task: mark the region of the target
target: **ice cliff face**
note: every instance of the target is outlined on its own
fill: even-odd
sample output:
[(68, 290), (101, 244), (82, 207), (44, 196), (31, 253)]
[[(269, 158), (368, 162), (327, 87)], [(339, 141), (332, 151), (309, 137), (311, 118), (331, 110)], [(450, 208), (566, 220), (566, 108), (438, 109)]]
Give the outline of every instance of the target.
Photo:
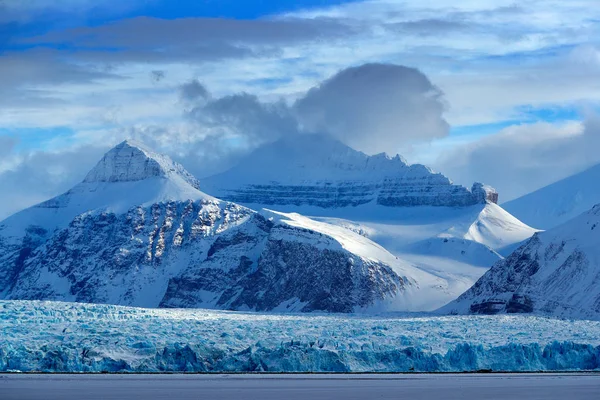
[(384, 154), (369, 156), (353, 149), (330, 137), (323, 135), (301, 135), (284, 139), (259, 149), (237, 166), (227, 172), (203, 180), (203, 186), (207, 192), (218, 197), (244, 204), (312, 206), (335, 208), (360, 205), (373, 202), (380, 205), (391, 207), (414, 206), (465, 206), (484, 204), (488, 201), (497, 202), (497, 194), (492, 188), (476, 183), (471, 190), (453, 183), (446, 177), (420, 164), (410, 165), (399, 156), (391, 158)]
[[(243, 310), (319, 311), (347, 312), (374, 307), (381, 303), (392, 304), (394, 309), (407, 309), (406, 298), (419, 287), (414, 279), (406, 274), (394, 257), (360, 235), (345, 235), (343, 240), (331, 234), (299, 225), (283, 215), (261, 214), (233, 203), (220, 201), (199, 191), (197, 181), (175, 162), (126, 141), (110, 151), (87, 176), (84, 181), (65, 194), (17, 214), (0, 223), (0, 295), (7, 299), (41, 299), (156, 307), (204, 307)], [(361, 243), (357, 251), (351, 247), (354, 242)]]
[(47, 372), (301, 372), (403, 372), (532, 371), (600, 370), (600, 321), (570, 321), (530, 316), (490, 317), (486, 316), (420, 317), (346, 315), (282, 315), (278, 313), (241, 313), (210, 310), (173, 310), (120, 307), (105, 305), (26, 301), (0, 301), (0, 371)]
[(600, 318), (600, 252), (598, 248), (600, 241), (600, 205), (596, 205), (593, 209), (570, 221), (551, 230), (534, 235), (529, 241), (504, 260), (497, 263), (470, 289), (453, 302), (442, 308), (442, 311), (453, 313), (490, 314), (503, 313), (533, 313), (573, 318)]

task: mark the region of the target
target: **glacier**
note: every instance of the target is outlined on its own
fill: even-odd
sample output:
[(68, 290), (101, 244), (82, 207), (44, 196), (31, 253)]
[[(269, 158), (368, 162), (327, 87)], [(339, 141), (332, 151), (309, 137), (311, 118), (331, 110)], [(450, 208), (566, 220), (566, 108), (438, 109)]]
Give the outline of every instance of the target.
[(387, 314), (373, 315), (249, 313), (208, 310), (172, 309), (148, 309), (106, 305), (31, 301), (0, 301), (0, 371), (83, 372), (410, 372), (515, 371), (600, 370), (600, 321), (554, 319), (532, 316), (439, 316), (423, 314)]

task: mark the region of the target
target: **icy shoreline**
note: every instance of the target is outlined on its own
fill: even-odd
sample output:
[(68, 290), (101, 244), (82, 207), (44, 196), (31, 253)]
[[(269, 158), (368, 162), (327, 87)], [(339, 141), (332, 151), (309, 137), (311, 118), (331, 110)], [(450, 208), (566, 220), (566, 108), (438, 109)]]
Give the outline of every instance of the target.
[(259, 314), (202, 310), (164, 310), (49, 302), (0, 301), (0, 371), (83, 372), (450, 372), (477, 371), (567, 371), (600, 370), (600, 321), (572, 321), (526, 316), (468, 316), (430, 317)]

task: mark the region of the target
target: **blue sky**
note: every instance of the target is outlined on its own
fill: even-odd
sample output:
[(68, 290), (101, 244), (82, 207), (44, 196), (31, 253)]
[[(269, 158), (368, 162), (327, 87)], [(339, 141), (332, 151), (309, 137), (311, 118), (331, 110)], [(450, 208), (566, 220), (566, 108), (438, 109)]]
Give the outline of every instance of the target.
[[(205, 0), (195, 1), (29, 0), (0, 0), (0, 183), (28, 204), (70, 187), (94, 161), (90, 155), (100, 155), (109, 147), (130, 135), (180, 160), (194, 173), (203, 177), (235, 163), (236, 158), (268, 141), (296, 131), (315, 129), (335, 135), (366, 152), (402, 153), (410, 162), (425, 162), (466, 186), (477, 179), (498, 187), (504, 199), (513, 198), (600, 161), (585, 150), (595, 143), (595, 122), (600, 102), (600, 11), (593, 0), (572, 2), (533, 0), (522, 5), (509, 0), (482, 0), (478, 2), (374, 0), (338, 1), (327, 0), (273, 1)], [(366, 66), (362, 81), (349, 81), (318, 93), (330, 100), (324, 102), (308, 94), (338, 72), (372, 63), (398, 65), (394, 73)], [(41, 175), (36, 189), (18, 185), (19, 177), (43, 158), (55, 175)], [(316, 121), (313, 115), (299, 115), (296, 104), (306, 98), (328, 109), (329, 120)], [(194, 81), (203, 87), (209, 97), (183, 99), (182, 89)], [(427, 100), (410, 79), (420, 79), (426, 77), (425, 89), (441, 95), (434, 101)], [(407, 110), (408, 98), (424, 104), (416, 116)], [(345, 122), (349, 132), (339, 132), (339, 121)], [(420, 73), (404, 73), (402, 65)], [(363, 130), (355, 133), (348, 122)], [(342, 114), (352, 109), (352, 119)]]

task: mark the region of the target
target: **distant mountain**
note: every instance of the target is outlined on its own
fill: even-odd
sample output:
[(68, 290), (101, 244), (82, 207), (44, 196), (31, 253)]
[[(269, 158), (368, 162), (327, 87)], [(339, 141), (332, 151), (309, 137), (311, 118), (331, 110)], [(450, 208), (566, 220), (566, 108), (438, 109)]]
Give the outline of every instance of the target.
[(486, 200), (497, 202), (497, 194), (492, 188), (476, 183), (471, 190), (453, 183), (442, 174), (432, 172), (428, 167), (418, 164), (410, 165), (398, 155), (392, 158), (382, 153), (372, 157), (357, 151), (326, 135), (307, 135), (290, 136), (258, 149), (235, 167), (226, 172), (203, 180), (203, 189), (214, 196), (243, 204), (267, 206), (314, 206), (329, 209), (358, 206), (370, 203), (388, 207), (419, 206), (437, 206), (460, 207), (486, 203)]
[(444, 312), (465, 314), (532, 313), (571, 318), (600, 318), (600, 228), (600, 205), (596, 205), (589, 211), (565, 223), (545, 232), (537, 233), (525, 244), (505, 259), (495, 264), (476, 284), (457, 299), (440, 310)]
[(567, 221), (590, 209), (594, 205), (600, 202), (600, 187), (597, 183), (600, 179), (600, 164), (579, 173), (564, 179), (514, 200), (507, 202), (502, 205), (506, 210), (530, 226), (541, 229), (549, 229)]
[(536, 231), (515, 218), (497, 205), (498, 194), (491, 187), (476, 183), (470, 189), (454, 184), (446, 177), (422, 165), (410, 165), (399, 156), (389, 157), (384, 154), (369, 156), (325, 135), (294, 135), (260, 148), (229, 171), (203, 180), (203, 190), (213, 195), (237, 202), (252, 208), (267, 208), (285, 212), (298, 212), (327, 223), (337, 225), (365, 236), (383, 246), (399, 258), (409, 260), (419, 267), (443, 279), (443, 289), (451, 296), (457, 296), (472, 285), (490, 266), (531, 236)]
[(157, 307), (201, 307), (243, 310), (318, 311), (344, 312), (374, 310), (415, 310), (432, 309), (453, 295), (440, 290), (443, 280), (398, 258), (360, 234), (300, 216), (266, 211), (257, 212), (234, 203), (222, 201), (201, 192), (199, 182), (180, 165), (134, 142), (126, 141), (109, 151), (83, 181), (64, 194), (18, 213), (0, 223), (0, 297), (6, 299), (40, 299)]

